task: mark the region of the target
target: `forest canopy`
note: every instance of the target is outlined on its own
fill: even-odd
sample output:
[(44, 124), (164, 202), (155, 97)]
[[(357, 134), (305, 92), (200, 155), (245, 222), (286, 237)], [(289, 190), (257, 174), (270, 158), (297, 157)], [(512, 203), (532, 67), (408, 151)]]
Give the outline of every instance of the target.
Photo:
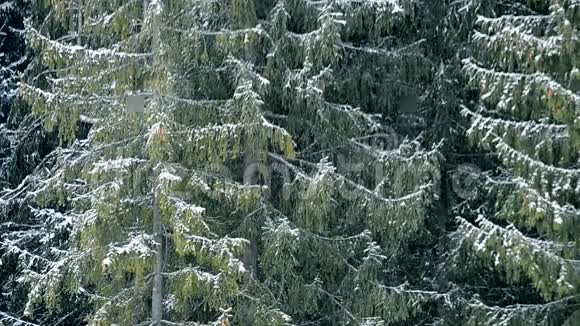
[(580, 2), (576, 0), (471, 0), (449, 1), (388, 0), (66, 0), (37, 1), (11, 0), (0, 6), (0, 326), (56, 325), (258, 325), (559, 325), (573, 326), (580, 317), (580, 69)]

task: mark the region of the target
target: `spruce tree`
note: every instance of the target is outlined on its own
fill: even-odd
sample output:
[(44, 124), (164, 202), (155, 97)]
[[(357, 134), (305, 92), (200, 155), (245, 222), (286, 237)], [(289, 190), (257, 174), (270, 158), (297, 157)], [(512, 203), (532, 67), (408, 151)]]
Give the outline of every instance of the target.
[[(22, 86), (23, 97), (30, 102), (36, 114), (45, 115), (47, 127), (58, 127), (62, 142), (71, 141), (79, 119), (94, 124), (87, 141), (77, 142), (58, 157), (61, 162), (54, 171), (54, 177), (38, 192), (36, 200), (41, 207), (53, 205), (69, 207), (63, 214), (72, 220), (71, 249), (61, 254), (44, 275), (28, 275), (33, 284), (26, 313), (32, 315), (39, 302), (51, 309), (63, 309), (61, 293), (77, 293), (87, 296), (96, 309), (88, 318), (89, 324), (99, 325), (152, 323), (159, 326), (165, 318), (180, 321), (227, 320), (226, 310), (219, 312), (240, 294), (245, 268), (236, 257), (248, 240), (229, 236), (231, 223), (253, 207), (264, 188), (257, 186), (247, 186), (219, 177), (219, 166), (227, 162), (234, 162), (242, 155), (262, 159), (268, 148), (284, 155), (292, 155), (293, 143), (286, 131), (267, 122), (259, 113), (265, 81), (253, 71), (252, 66), (233, 57), (246, 37), (261, 42), (257, 29), (242, 29), (225, 32), (178, 30), (174, 16), (185, 10), (195, 10), (196, 3), (133, 2), (122, 4), (94, 1), (77, 3), (75, 34), (71, 44), (50, 39), (31, 26), (27, 28), (31, 45), (41, 51), (44, 64), (57, 73), (49, 81), (51, 88), (44, 90), (28, 84)], [(123, 112), (127, 92), (144, 91), (148, 97), (144, 122), (137, 115)], [(188, 61), (199, 53), (189, 42), (207, 36), (214, 40), (212, 61)], [(276, 318), (278, 312), (262, 307), (262, 318)], [(68, 2), (56, 5), (55, 12), (66, 11)], [(184, 63), (195, 74), (193, 79), (180, 65)], [(216, 84), (194, 87), (213, 79)], [(239, 9), (243, 12), (253, 8), (243, 6)], [(248, 53), (256, 46), (250, 41)]]
[[(41, 119), (32, 115), (29, 107), (18, 98), (18, 87), (19, 75), (26, 72), (31, 55), (30, 51), (26, 48), (22, 31), (24, 26), (23, 21), (33, 11), (28, 1), (4, 1), (0, 6), (0, 75), (2, 79), (0, 86), (0, 267), (0, 325), (28, 325), (21, 318), (20, 309), (22, 305), (22, 300), (26, 298), (26, 288), (19, 283), (21, 266), (38, 267), (40, 259), (47, 254), (38, 240), (42, 238), (43, 233), (36, 226), (43, 222), (32, 213), (25, 198), (28, 181), (22, 180), (38, 180), (36, 173), (46, 167), (49, 160), (44, 159), (55, 147), (55, 138), (53, 134), (42, 129)], [(44, 322), (50, 323), (50, 318), (42, 318)], [(57, 314), (51, 317), (60, 318)]]
[[(31, 62), (15, 100), (17, 75), (25, 65), (19, 29), (18, 1), (2, 4), (2, 48), (3, 102), (0, 159), (0, 233), (0, 323), (12, 325), (61, 324), (120, 325), (498, 325), (573, 325), (577, 321), (580, 275), (578, 251), (579, 127), (578, 26), (580, 7), (577, 0), (477, 0), (427, 3), (414, 0), (224, 0), (137, 0), (35, 1), (25, 31)], [(485, 158), (455, 170), (478, 174), (479, 189), (461, 189), (457, 183), (475, 181), (447, 172), (463, 157)], [(454, 111), (461, 96), (466, 100), (461, 110), (471, 125), (466, 134), (472, 148), (464, 149), (458, 138), (461, 122)], [(41, 120), (47, 134), (58, 134), (61, 146), (46, 157), (52, 146), (38, 127)], [(144, 112), (126, 112), (135, 97), (145, 99)], [(464, 92), (457, 71), (462, 68), (469, 87)]]
[(578, 251), (580, 188), (579, 142), (580, 74), (578, 68), (580, 56), (580, 5), (577, 1), (472, 1), (465, 8), (475, 14), (474, 29), (470, 36), (469, 56), (463, 60), (462, 65), (470, 86), (480, 92), (477, 99), (464, 106), (462, 112), (472, 122), (467, 134), (471, 145), (495, 155), (498, 160), (489, 162), (492, 168), (481, 174), (479, 196), (468, 201), (471, 211), (457, 218), (458, 228), (452, 235), (455, 246), (449, 264), (451, 278), (475, 297), (466, 305), (467, 323), (471, 325), (563, 325), (574, 325), (577, 321), (580, 284), (580, 257)]
[[(57, 228), (71, 229), (71, 238), (59, 247), (48, 240), (41, 271), (22, 264), (21, 282), (31, 285), (25, 312), (28, 317), (45, 308), (52, 312), (71, 310), (71, 298), (91, 306), (85, 320), (91, 325), (132, 324), (212, 323), (250, 325), (321, 324), (421, 324), (441, 320), (443, 313), (436, 310), (449, 305), (449, 295), (436, 293), (431, 278), (420, 271), (433, 260), (420, 252), (432, 249), (438, 238), (430, 232), (441, 181), (439, 140), (424, 140), (417, 131), (427, 124), (421, 117), (436, 87), (439, 65), (428, 47), (437, 19), (430, 16), (431, 25), (421, 23), (433, 7), (410, 1), (312, 1), (300, 0), (260, 1), (111, 1), (53, 1), (48, 7), (51, 17), (70, 31), (63, 37), (56, 37), (37, 21), (28, 22), (27, 38), (47, 71), (46, 84), (24, 83), (20, 93), (49, 129), (56, 128), (65, 147), (55, 152), (55, 163), (46, 180), (28, 194), (34, 198), (33, 212), (45, 220), (43, 231), (50, 240)], [(144, 115), (124, 112), (130, 93), (147, 97)], [(80, 122), (92, 125), (87, 140), (75, 140)]]
[[(0, 86), (0, 187), (13, 186), (18, 183), (21, 175), (26, 174), (23, 167), (17, 165), (26, 165), (17, 162), (18, 154), (16, 153), (23, 142), (23, 138), (31, 137), (28, 135), (38, 130), (38, 122), (33, 123), (30, 119), (23, 119), (15, 102), (17, 91), (18, 74), (26, 67), (27, 59), (25, 52), (25, 46), (23, 37), (18, 31), (22, 29), (24, 16), (29, 10), (26, 5), (18, 1), (7, 1), (0, 4), (0, 75), (1, 79)], [(27, 156), (27, 163), (34, 160)]]
[(0, 112), (3, 122), (8, 112), (8, 106), (16, 94), (14, 90), (16, 89), (15, 81), (17, 68), (22, 58), (22, 42), (11, 30), (17, 22), (19, 16), (17, 11), (13, 2), (6, 2), (1, 5), (0, 10), (0, 53), (2, 80), (2, 84), (0, 84), (0, 103), (1, 107)]

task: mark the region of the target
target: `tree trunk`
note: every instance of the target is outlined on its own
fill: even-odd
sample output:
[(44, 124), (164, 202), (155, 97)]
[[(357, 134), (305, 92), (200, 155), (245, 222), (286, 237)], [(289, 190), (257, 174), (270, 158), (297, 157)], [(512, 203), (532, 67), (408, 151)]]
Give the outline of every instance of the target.
[[(243, 178), (244, 185), (256, 185), (261, 183), (263, 184), (268, 177), (267, 174), (267, 167), (256, 158), (258, 149), (256, 148), (255, 144), (250, 144), (246, 149), (244, 157)], [(252, 275), (256, 276), (258, 267), (258, 249), (256, 237), (252, 236), (249, 240), (250, 242), (249, 246), (241, 259)], [(251, 232), (253, 234), (257, 233)]]
[(82, 44), (81, 40), (82, 26), (82, 0), (78, 0), (77, 3), (77, 45), (81, 46)]
[[(153, 284), (152, 299), (152, 317), (153, 325), (157, 326), (161, 326), (162, 314), (163, 278), (162, 274), (164, 259), (164, 238), (159, 203), (159, 199), (155, 188), (154, 191), (154, 209), (153, 224), (155, 240), (158, 244), (156, 255), (156, 261)], [(156, 104), (160, 109), (160, 99), (157, 91), (154, 89), (154, 99)], [(153, 42), (154, 50), (155, 52), (155, 46), (157, 46), (157, 42)]]
[(155, 189), (153, 189), (153, 194), (154, 198), (153, 203), (153, 229), (155, 242), (158, 244), (156, 252), (156, 261), (153, 279), (152, 298), (152, 325), (161, 326), (162, 314), (163, 280), (162, 273), (164, 257), (163, 233), (162, 235), (163, 230), (158, 197)]
[[(153, 278), (152, 296), (151, 311), (152, 325), (157, 326), (161, 326), (161, 322), (163, 318), (163, 274), (162, 276), (164, 260), (164, 241), (163, 228), (159, 204), (159, 199), (156, 188), (157, 182), (155, 182), (153, 192), (153, 225), (154, 239), (157, 244), (155, 268)], [(158, 26), (154, 26), (156, 27), (153, 33), (152, 52), (155, 52), (158, 45)], [(148, 0), (143, 0), (143, 22), (145, 23), (148, 13)], [(153, 89), (155, 105), (159, 108), (160, 100), (158, 92)]]

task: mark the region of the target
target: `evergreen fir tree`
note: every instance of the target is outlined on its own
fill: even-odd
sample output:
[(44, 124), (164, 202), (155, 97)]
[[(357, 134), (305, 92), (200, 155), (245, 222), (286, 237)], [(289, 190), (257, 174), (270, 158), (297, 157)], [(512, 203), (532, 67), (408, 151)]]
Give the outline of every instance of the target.
[[(31, 53), (25, 46), (22, 30), (24, 26), (23, 21), (32, 11), (29, 1), (5, 1), (0, 6), (0, 24), (1, 28), (0, 41), (0, 54), (2, 82), (0, 89), (2, 105), (0, 112), (0, 289), (0, 324), (9, 325), (29, 325), (30, 323), (23, 321), (19, 312), (27, 290), (19, 282), (21, 267), (38, 268), (48, 254), (39, 242), (46, 233), (41, 231), (37, 226), (42, 223), (42, 216), (34, 214), (28, 206), (29, 202), (26, 198), (27, 184), (46, 176), (42, 169), (50, 165), (50, 157), (46, 157), (56, 145), (54, 134), (42, 130), (41, 118), (32, 116), (29, 108), (17, 96), (17, 84), (20, 73), (25, 73)], [(61, 318), (57, 313), (49, 317), (41, 319), (46, 323), (50, 323), (51, 318)], [(75, 317), (72, 312), (69, 316)], [(54, 241), (60, 241), (55, 237)]]
[[(37, 1), (25, 28), (30, 52), (34, 57), (20, 87), (18, 120), (27, 126), (42, 120), (46, 131), (57, 133), (62, 145), (42, 161), (38, 158), (6, 183), (11, 187), (0, 192), (1, 322), (11, 325), (60, 324), (121, 325), (511, 325), (574, 325), (578, 312), (580, 269), (578, 253), (579, 131), (578, 23), (580, 10), (577, 0), (478, 0), (428, 3), (412, 0), (227, 0), (145, 0), (137, 1)], [(453, 151), (473, 157), (486, 157), (479, 166), (459, 166), (469, 173), (485, 168), (478, 191), (453, 194), (447, 171), (459, 160)], [(461, 122), (454, 111), (461, 97), (467, 99), (461, 111), (471, 123), (466, 133), (473, 148), (464, 151), (458, 136)], [(145, 97), (144, 113), (126, 112), (131, 95)], [(14, 98), (15, 71), (9, 63), (8, 94)], [(461, 68), (471, 87), (464, 92), (457, 74)], [(12, 150), (3, 168), (25, 155)], [(451, 237), (446, 231), (458, 214)], [(468, 200), (455, 205), (456, 196)], [(452, 140), (445, 148), (441, 137)], [(25, 114), (29, 104), (34, 116)]]
[[(27, 7), (18, 1), (8, 1), (0, 4), (0, 75), (1, 79), (0, 88), (0, 181), (1, 187), (12, 186), (18, 182), (19, 177), (16, 158), (17, 149), (25, 136), (32, 133), (38, 129), (38, 122), (34, 123), (28, 119), (22, 119), (16, 111), (14, 100), (17, 94), (17, 88), (18, 74), (26, 67), (27, 59), (25, 52), (24, 40), (18, 31), (22, 29), (23, 16), (27, 11)], [(32, 161), (29, 157), (27, 161)]]
[[(421, 114), (437, 84), (436, 71), (440, 71), (426, 48), (433, 25), (421, 26), (420, 21), (433, 7), (409, 1), (225, 1), (55, 1), (49, 6), (52, 17), (62, 26), (70, 26), (68, 36), (57, 38), (35, 20), (26, 27), (29, 43), (49, 70), (46, 85), (23, 84), (20, 92), (49, 129), (56, 127), (63, 143), (72, 145), (55, 153), (55, 164), (44, 182), (32, 192), (35, 214), (45, 220), (43, 232), (50, 238), (59, 227), (71, 228), (71, 239), (58, 249), (48, 240), (41, 272), (23, 264), (21, 282), (32, 285), (25, 313), (30, 316), (45, 306), (51, 312), (70, 310), (70, 297), (93, 306), (86, 322), (93, 325), (230, 322), (241, 325), (334, 324), (423, 324), (441, 319), (438, 307), (449, 306), (449, 294), (437, 294), (430, 279), (419, 271), (431, 260), (415, 250), (432, 249), (435, 238), (428, 229), (439, 194), (441, 157), (439, 141), (424, 140), (415, 132), (425, 126)], [(144, 117), (124, 111), (130, 92), (147, 96)], [(93, 125), (87, 140), (74, 140), (80, 121)], [(413, 140), (397, 137), (408, 129)]]
[[(471, 85), (480, 91), (481, 97), (461, 111), (472, 121), (467, 134), (472, 145), (497, 154), (498, 165), (481, 176), (480, 198), (470, 200), (471, 212), (457, 218), (459, 227), (452, 235), (457, 247), (451, 256), (449, 274), (469, 292), (479, 295), (468, 303), (466, 313), (470, 325), (557, 325), (577, 323), (578, 300), (580, 292), (580, 257), (578, 253), (579, 215), (579, 127), (580, 89), (578, 64), (580, 59), (579, 42), (580, 3), (576, 1), (472, 1), (466, 9), (476, 13), (475, 28), (471, 36), (470, 56), (463, 61), (463, 69)], [(464, 269), (468, 261), (474, 269)]]
[(18, 20), (18, 12), (15, 8), (15, 2), (6, 2), (1, 5), (0, 10), (0, 53), (2, 80), (2, 84), (0, 84), (0, 103), (1, 107), (0, 112), (3, 122), (8, 110), (8, 106), (14, 97), (16, 86), (15, 80), (18, 67), (21, 63), (23, 46), (21, 40), (11, 30), (11, 28), (16, 28), (15, 24)]
[[(166, 24), (182, 10), (192, 10), (191, 3), (135, 2), (123, 5), (95, 1), (82, 3), (78, 13), (74, 45), (49, 39), (32, 27), (28, 27), (31, 44), (42, 51), (44, 63), (58, 74), (50, 80), (51, 89), (43, 90), (31, 85), (23, 85), (23, 95), (32, 105), (37, 114), (46, 115), (47, 126), (58, 126), (62, 141), (69, 141), (73, 135), (79, 119), (94, 124), (87, 141), (77, 143), (59, 158), (62, 163), (35, 199), (40, 206), (53, 205), (70, 207), (64, 214), (73, 222), (71, 249), (61, 254), (44, 275), (30, 274), (33, 285), (26, 313), (31, 315), (39, 301), (51, 308), (62, 309), (60, 293), (75, 292), (86, 295), (95, 305), (95, 312), (88, 317), (89, 324), (106, 325), (117, 323), (131, 325), (150, 320), (152, 324), (160, 324), (164, 316), (180, 321), (195, 320), (207, 321), (239, 295), (245, 267), (234, 256), (247, 244), (245, 239), (228, 237), (230, 227), (222, 223), (248, 212), (263, 190), (260, 186), (245, 186), (219, 177), (213, 166), (237, 159), (241, 154), (257, 156), (271, 148), (286, 155), (292, 155), (292, 140), (284, 130), (267, 122), (258, 112), (261, 102), (259, 93), (265, 82), (247, 64), (231, 57), (245, 37), (257, 36), (258, 29), (217, 33), (210, 31), (176, 31), (185, 40), (171, 38), (178, 28)], [(200, 83), (202, 79), (197, 74), (193, 80), (178, 65), (185, 55), (194, 56), (196, 52), (182, 54), (183, 44), (197, 36), (213, 36), (215, 55), (205, 63), (190, 62), (187, 68), (215, 78), (222, 87), (186, 88), (188, 98), (181, 96), (180, 82)], [(127, 90), (151, 90), (143, 127), (138, 118), (122, 111)], [(263, 308), (263, 318), (274, 318), (279, 313)], [(112, 30), (114, 39), (104, 39)]]

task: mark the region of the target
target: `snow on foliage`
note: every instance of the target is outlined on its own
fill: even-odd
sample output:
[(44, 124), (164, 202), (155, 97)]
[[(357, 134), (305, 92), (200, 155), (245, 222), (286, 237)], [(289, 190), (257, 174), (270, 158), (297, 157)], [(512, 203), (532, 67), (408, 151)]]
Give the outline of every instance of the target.
[(117, 172), (126, 171), (127, 168), (134, 165), (146, 162), (145, 160), (136, 158), (117, 158), (117, 159), (98, 162), (93, 165), (93, 169), (88, 174), (98, 174), (105, 173), (113, 171)]

